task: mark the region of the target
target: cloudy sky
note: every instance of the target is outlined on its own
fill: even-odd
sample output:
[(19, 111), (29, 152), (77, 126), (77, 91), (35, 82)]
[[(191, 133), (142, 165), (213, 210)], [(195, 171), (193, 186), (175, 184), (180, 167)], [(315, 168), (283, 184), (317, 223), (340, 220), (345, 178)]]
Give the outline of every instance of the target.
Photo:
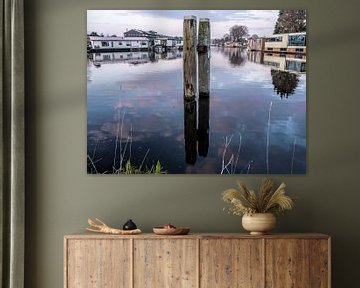
[(171, 36), (182, 36), (182, 31), (183, 19), (185, 15), (194, 15), (198, 18), (209, 18), (211, 22), (211, 30), (212, 38), (221, 38), (234, 25), (246, 25), (249, 29), (249, 35), (256, 34), (260, 36), (266, 36), (272, 34), (278, 14), (278, 10), (87, 10), (87, 32), (90, 33), (93, 31), (110, 35), (115, 34), (122, 37), (125, 31), (130, 29), (153, 30), (159, 33)]

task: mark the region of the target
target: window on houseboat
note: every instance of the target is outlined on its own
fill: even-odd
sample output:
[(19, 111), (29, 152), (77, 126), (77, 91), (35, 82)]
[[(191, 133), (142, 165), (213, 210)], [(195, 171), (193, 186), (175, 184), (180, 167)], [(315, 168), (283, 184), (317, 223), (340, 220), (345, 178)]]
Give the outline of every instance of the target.
[(101, 43), (102, 47), (108, 47), (109, 45), (109, 43), (105, 41), (104, 41), (102, 42)]
[(306, 46), (306, 35), (289, 35), (289, 41), (288, 45), (291, 46)]
[(280, 36), (276, 37), (267, 38), (266, 41), (267, 42), (282, 42), (282, 37)]

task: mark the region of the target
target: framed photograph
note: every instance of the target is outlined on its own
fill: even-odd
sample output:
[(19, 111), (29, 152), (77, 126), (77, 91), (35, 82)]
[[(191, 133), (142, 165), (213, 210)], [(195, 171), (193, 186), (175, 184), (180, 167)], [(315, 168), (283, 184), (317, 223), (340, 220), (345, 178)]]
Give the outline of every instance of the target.
[(306, 10), (94, 10), (87, 10), (87, 174), (306, 174)]

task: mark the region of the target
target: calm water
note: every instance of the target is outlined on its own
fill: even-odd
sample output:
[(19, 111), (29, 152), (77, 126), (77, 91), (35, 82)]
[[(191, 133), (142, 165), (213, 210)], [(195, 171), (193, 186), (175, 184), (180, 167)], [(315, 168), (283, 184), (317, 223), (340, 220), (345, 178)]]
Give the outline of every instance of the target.
[(88, 173), (114, 173), (129, 160), (133, 166), (151, 169), (159, 160), (163, 171), (170, 173), (249, 173), (253, 174), (298, 173), (306, 173), (306, 89), (305, 60), (244, 51), (237, 48), (220, 48), (212, 47), (210, 73), (211, 85), (209, 100), (201, 99), (193, 103), (183, 103), (183, 89), (182, 52), (177, 51), (161, 55), (144, 52), (124, 52), (93, 54), (89, 55), (87, 71), (88, 127)]

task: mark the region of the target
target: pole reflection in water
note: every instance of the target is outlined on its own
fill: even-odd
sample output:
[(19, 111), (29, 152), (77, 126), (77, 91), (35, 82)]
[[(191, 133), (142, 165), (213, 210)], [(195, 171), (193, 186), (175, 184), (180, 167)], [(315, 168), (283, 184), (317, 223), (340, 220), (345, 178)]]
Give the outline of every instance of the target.
[(197, 155), (197, 106), (195, 100), (190, 101), (184, 100), (184, 129), (185, 147), (186, 163), (193, 165), (196, 163)]
[(198, 135), (198, 148), (199, 156), (206, 157), (208, 153), (209, 145), (209, 118), (210, 102), (209, 97), (205, 98), (204, 97), (199, 99), (199, 114)]

